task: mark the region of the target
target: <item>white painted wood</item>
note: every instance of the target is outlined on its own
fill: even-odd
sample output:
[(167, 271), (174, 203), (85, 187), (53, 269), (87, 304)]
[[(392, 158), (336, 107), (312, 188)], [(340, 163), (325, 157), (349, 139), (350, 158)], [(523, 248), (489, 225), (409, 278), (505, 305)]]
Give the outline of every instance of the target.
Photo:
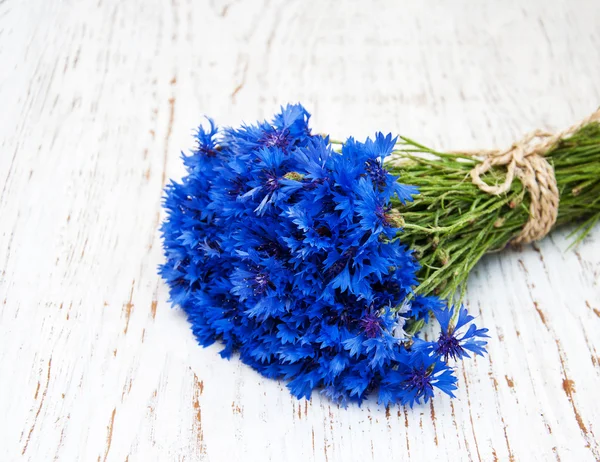
[(599, 459), (600, 407), (600, 229), (596, 229), (576, 251), (567, 251), (566, 231), (557, 231), (539, 245), (486, 257), (469, 282), (468, 304), (492, 334), (487, 358), (461, 364), (459, 399), (436, 398), (430, 406), (382, 409), (373, 403), (342, 410), (316, 395), (310, 402), (293, 400), (283, 384), (262, 378), (236, 360), (221, 361), (215, 348), (198, 348), (181, 312), (168, 306), (167, 291), (155, 272), (162, 257), (159, 236), (161, 190), (167, 178), (182, 176), (179, 151), (191, 146), (191, 131), (205, 113), (226, 125), (270, 115), (281, 103), (301, 101), (314, 113), (313, 128), (339, 136), (365, 136), (377, 130), (400, 132), (436, 147), (449, 149), (505, 146), (533, 128), (563, 129), (600, 105), (600, 3), (595, 0), (545, 0), (489, 2), (270, 2), (116, 1), (3, 0), (0, 9), (0, 460), (162, 461), (169, 460), (251, 461), (446, 460), (589, 461)]

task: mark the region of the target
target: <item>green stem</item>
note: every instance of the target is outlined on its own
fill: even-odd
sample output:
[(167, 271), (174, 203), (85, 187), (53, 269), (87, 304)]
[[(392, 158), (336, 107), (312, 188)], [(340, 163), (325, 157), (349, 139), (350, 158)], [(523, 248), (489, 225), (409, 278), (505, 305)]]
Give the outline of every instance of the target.
[[(391, 173), (398, 176), (400, 182), (417, 186), (420, 192), (411, 203), (404, 205), (397, 201), (392, 201), (392, 207), (402, 215), (406, 224), (398, 237), (416, 252), (422, 266), (419, 275), (420, 283), (415, 292), (423, 294), (436, 294), (445, 299), (459, 302), (464, 296), (468, 274), (485, 253), (505, 248), (521, 230), (529, 218), (529, 196), (520, 181), (515, 180), (507, 192), (498, 196), (487, 194), (471, 183), (469, 173), (478, 160), (465, 154), (439, 153), (405, 137), (401, 137), (388, 168)], [(592, 122), (567, 139), (563, 140), (546, 155), (547, 160), (553, 165), (560, 195), (560, 202), (556, 226), (579, 221), (580, 225), (573, 233), (575, 246), (600, 220), (600, 124)], [(482, 178), (489, 184), (498, 184), (504, 181), (506, 173), (504, 167), (494, 167)]]

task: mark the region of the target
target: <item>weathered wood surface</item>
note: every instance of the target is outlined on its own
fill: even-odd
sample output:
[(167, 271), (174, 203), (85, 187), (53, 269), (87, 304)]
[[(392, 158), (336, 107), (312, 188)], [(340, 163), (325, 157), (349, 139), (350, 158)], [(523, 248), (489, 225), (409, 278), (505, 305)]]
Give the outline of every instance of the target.
[(282, 383), (265, 380), (236, 360), (221, 361), (215, 348), (198, 348), (181, 312), (168, 306), (166, 289), (155, 272), (162, 257), (157, 227), (161, 219), (161, 190), (167, 178), (183, 174), (178, 151), (192, 145), (191, 131), (205, 113), (226, 124), (270, 115), (280, 103), (302, 101), (313, 113), (313, 128), (341, 137), (351, 134), (361, 137), (379, 130), (401, 132), (438, 148), (503, 147), (532, 128), (563, 129), (600, 105), (600, 2), (590, 1), (418, 2), (269, 2), (117, 1), (77, 2), (0, 0), (0, 461), (301, 460), (541, 460), (588, 461), (600, 458), (600, 229), (596, 229), (576, 251), (567, 251), (566, 231), (556, 232), (539, 245), (488, 256), (477, 268), (469, 283), (468, 304), (492, 334), (488, 357), (461, 364), (458, 400), (439, 396), (427, 407), (381, 409), (374, 403), (342, 410), (318, 396), (307, 402), (293, 400)]

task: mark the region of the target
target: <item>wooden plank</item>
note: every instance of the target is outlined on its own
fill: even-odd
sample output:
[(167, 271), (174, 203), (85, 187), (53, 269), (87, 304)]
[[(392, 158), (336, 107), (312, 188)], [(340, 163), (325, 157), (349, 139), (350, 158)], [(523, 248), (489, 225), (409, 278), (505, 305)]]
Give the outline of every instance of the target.
[(314, 130), (363, 137), (377, 130), (399, 132), (440, 149), (503, 147), (533, 128), (562, 129), (593, 111), (600, 102), (600, 3), (593, 0), (423, 3), (314, 1), (300, 2), (85, 1), (68, 4), (52, 0), (8, 1), (0, 2), (0, 278), (0, 460), (277, 460), (579, 460), (599, 460), (600, 314), (600, 229), (595, 229), (576, 251), (567, 251), (566, 231), (557, 231), (537, 246), (488, 256), (478, 265), (469, 283), (468, 304), (492, 334), (488, 357), (459, 365), (460, 389), (454, 402), (440, 395), (428, 406), (383, 409), (372, 402), (343, 410), (316, 395), (309, 401), (293, 400), (282, 383), (265, 380), (236, 360), (221, 361), (216, 348), (198, 348), (181, 311), (169, 307), (166, 288), (155, 273), (162, 258), (159, 234), (161, 191), (168, 178), (179, 178), (183, 171), (178, 152), (192, 145), (191, 131), (205, 113), (226, 125), (268, 116), (282, 103), (301, 101), (313, 112)]

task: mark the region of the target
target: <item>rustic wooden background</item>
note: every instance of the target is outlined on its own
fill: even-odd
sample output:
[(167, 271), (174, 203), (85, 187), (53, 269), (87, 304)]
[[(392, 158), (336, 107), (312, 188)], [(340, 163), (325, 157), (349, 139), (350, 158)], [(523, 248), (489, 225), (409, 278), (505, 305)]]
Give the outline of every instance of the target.
[(157, 227), (161, 219), (161, 191), (167, 179), (183, 174), (179, 153), (192, 145), (191, 131), (206, 113), (227, 125), (271, 115), (281, 103), (301, 101), (313, 114), (313, 128), (341, 137), (351, 134), (361, 137), (378, 130), (400, 132), (438, 148), (504, 147), (533, 128), (562, 129), (593, 111), (600, 103), (600, 2), (546, 0), (489, 2), (195, 1), (117, 1), (2, 0), (0, 8), (0, 460), (62, 461), (209, 461), (532, 460), (592, 461), (600, 458), (600, 227), (574, 251), (568, 251), (567, 231), (557, 231), (539, 245), (489, 256), (478, 266), (469, 283), (468, 305), (492, 334), (487, 358), (459, 364), (460, 388), (456, 401), (439, 395), (429, 406), (383, 409), (374, 403), (342, 410), (316, 395), (311, 401), (295, 401), (282, 383), (265, 380), (236, 360), (221, 361), (215, 348), (198, 347), (180, 310), (169, 308), (166, 288), (155, 272), (162, 257)]

